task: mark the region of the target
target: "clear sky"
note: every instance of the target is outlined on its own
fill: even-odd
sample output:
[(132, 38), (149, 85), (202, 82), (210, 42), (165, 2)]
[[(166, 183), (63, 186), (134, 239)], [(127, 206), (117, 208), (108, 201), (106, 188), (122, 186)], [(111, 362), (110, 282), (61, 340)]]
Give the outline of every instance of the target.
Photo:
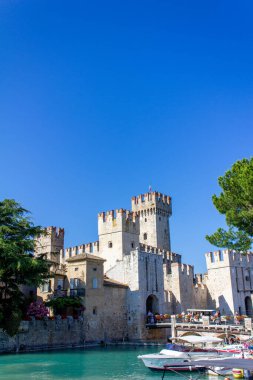
[(224, 225), (224, 219), (212, 206), (211, 195), (219, 192), (217, 180), (236, 160), (252, 156), (253, 82), (253, 1), (135, 0), (80, 1), (52, 0), (0, 0), (0, 163), (1, 167), (0, 198), (14, 198), (32, 212), (34, 222), (43, 225), (57, 225), (66, 229), (66, 247), (97, 240), (97, 212), (123, 207), (129, 209), (131, 196), (149, 191), (147, 186), (173, 196), (173, 214), (171, 220), (172, 251), (182, 254), (184, 263), (195, 264), (196, 272), (205, 270), (204, 253), (213, 249), (205, 239), (205, 235)]

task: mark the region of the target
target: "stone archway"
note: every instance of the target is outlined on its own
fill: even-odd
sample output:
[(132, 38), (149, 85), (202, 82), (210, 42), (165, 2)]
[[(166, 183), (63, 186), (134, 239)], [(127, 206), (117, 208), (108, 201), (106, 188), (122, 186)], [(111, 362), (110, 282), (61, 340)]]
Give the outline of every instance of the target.
[(245, 305), (246, 315), (248, 316), (252, 316), (253, 314), (252, 301), (250, 297), (248, 296), (246, 297), (245, 298)]
[(158, 298), (154, 295), (152, 294), (148, 296), (146, 300), (146, 313), (151, 312), (154, 314), (157, 313), (159, 313), (159, 305)]

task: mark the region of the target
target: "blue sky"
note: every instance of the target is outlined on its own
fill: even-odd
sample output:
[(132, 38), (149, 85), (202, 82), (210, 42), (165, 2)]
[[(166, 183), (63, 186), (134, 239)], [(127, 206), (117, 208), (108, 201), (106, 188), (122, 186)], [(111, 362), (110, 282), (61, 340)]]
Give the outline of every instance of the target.
[(34, 222), (43, 225), (56, 225), (66, 228), (66, 247), (97, 240), (97, 212), (121, 207), (130, 208), (130, 197), (148, 191), (148, 186), (172, 196), (173, 202), (173, 215), (171, 219), (171, 237), (173, 251), (182, 253), (184, 262), (195, 265), (196, 272), (205, 270), (204, 253), (213, 249), (205, 239), (205, 235), (224, 225), (224, 219), (212, 206), (211, 195), (219, 192), (217, 180), (236, 160), (252, 156), (253, 82), (253, 52), (252, 1), (192, 1), (168, 0), (122, 1), (2, 0), (0, 4), (0, 163), (1, 167), (0, 198), (14, 198), (32, 212)]

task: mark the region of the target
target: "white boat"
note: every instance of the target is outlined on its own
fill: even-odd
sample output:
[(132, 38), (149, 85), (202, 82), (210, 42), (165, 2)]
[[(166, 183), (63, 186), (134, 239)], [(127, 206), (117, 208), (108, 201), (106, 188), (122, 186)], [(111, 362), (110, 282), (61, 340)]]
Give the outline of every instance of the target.
[[(198, 369), (202, 368), (206, 369), (207, 373), (212, 375), (216, 374), (225, 375), (229, 375), (234, 374), (234, 371), (249, 371), (249, 375), (253, 373), (253, 360), (251, 359), (228, 357), (229, 358), (212, 359), (189, 362), (189, 365), (193, 365)], [(183, 363), (178, 362), (178, 365), (183, 365)]]
[[(198, 360), (209, 359), (216, 359), (222, 357), (229, 357), (233, 355), (232, 353), (220, 352), (213, 347), (209, 348), (199, 348), (195, 347), (195, 345), (211, 343), (220, 343), (222, 339), (214, 337), (209, 336), (205, 337), (195, 336), (184, 336), (177, 339), (185, 343), (192, 345), (190, 346), (179, 344), (167, 344), (166, 348), (155, 354), (139, 355), (138, 358), (141, 359), (146, 367), (152, 370), (171, 370), (172, 367), (174, 370), (187, 371), (192, 371), (196, 369), (196, 367), (187, 363), (189, 362), (194, 362)], [(181, 365), (177, 365), (178, 362)]]

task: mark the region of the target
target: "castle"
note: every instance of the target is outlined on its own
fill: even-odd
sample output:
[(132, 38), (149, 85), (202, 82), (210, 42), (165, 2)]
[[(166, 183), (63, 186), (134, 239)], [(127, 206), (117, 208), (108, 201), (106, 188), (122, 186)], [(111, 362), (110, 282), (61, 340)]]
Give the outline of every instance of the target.
[(177, 314), (190, 308), (207, 309), (219, 309), (228, 315), (237, 312), (252, 314), (253, 272), (253, 254), (243, 257), (239, 253), (227, 252), (214, 252), (206, 255), (208, 273), (204, 276), (198, 275), (194, 277), (193, 266), (182, 263), (181, 255), (171, 252), (169, 219), (172, 214), (172, 202), (169, 196), (156, 192), (150, 192), (132, 198), (132, 211), (121, 209), (98, 213), (98, 241), (64, 249), (64, 229), (48, 226), (46, 235), (39, 238), (36, 243), (36, 255), (44, 255), (51, 264), (52, 278), (38, 290), (38, 296), (45, 300), (59, 291), (82, 296), (85, 309), (84, 314), (89, 326), (86, 336), (88, 340), (123, 339), (148, 339), (152, 337), (145, 327), (147, 312)]

